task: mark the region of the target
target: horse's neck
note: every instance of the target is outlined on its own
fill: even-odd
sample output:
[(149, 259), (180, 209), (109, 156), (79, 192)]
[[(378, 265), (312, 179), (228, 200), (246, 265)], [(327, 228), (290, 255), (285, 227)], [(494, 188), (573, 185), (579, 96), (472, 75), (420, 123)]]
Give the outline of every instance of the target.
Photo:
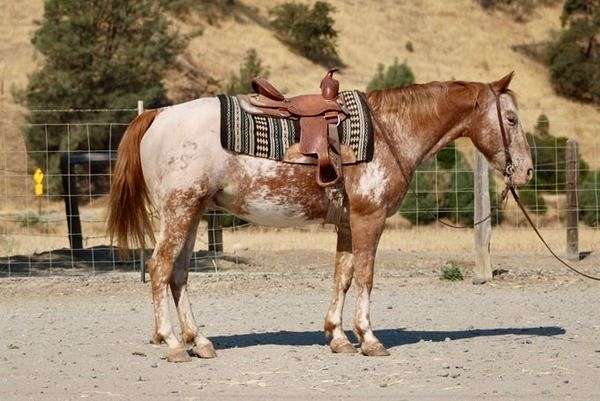
[(400, 162), (407, 169), (406, 173), (412, 173), (420, 163), (432, 157), (444, 147), (459, 137), (463, 132), (462, 115), (458, 111), (440, 108), (440, 113), (436, 115), (418, 115), (408, 112), (400, 114), (396, 112), (385, 111), (381, 112), (375, 112), (375, 116), (382, 124), (391, 140), (390, 146), (395, 147), (395, 154), (401, 158)]

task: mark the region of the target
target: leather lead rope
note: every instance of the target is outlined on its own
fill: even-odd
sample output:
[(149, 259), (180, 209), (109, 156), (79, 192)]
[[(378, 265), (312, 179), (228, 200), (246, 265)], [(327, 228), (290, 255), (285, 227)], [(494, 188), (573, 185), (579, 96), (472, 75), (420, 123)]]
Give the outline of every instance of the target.
[(596, 281), (600, 281), (600, 277), (595, 277), (582, 272), (573, 267), (557, 255), (548, 244), (534, 224), (531, 218), (522, 204), (513, 186), (509, 186), (509, 190), (518, 206), (525, 216), (529, 224), (532, 228), (540, 240), (547, 249), (551, 254), (556, 259), (566, 267), (572, 271), (586, 278)]

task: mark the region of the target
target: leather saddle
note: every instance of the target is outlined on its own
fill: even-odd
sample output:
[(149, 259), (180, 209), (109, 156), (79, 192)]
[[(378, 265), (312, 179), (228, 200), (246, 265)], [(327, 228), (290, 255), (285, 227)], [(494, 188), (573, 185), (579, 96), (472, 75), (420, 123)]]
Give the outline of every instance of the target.
[(304, 155), (317, 157), (316, 179), (318, 184), (323, 187), (333, 186), (340, 182), (342, 174), (342, 160), (337, 126), (349, 115), (337, 101), (339, 90), (339, 82), (332, 76), (338, 69), (330, 69), (320, 83), (321, 94), (302, 95), (287, 98), (265, 78), (255, 78), (252, 82), (252, 89), (256, 93), (248, 96), (250, 104), (256, 109), (255, 114), (261, 114), (278, 117), (299, 119), (300, 128), (300, 136), (299, 151)]

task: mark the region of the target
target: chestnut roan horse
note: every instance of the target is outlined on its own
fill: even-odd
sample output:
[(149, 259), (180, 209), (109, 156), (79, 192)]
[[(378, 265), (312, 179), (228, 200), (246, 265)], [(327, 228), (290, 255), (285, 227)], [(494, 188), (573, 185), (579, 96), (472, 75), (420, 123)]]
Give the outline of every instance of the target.
[[(324, 190), (317, 185), (313, 166), (286, 163), (231, 153), (222, 148), (220, 142), (220, 108), (218, 98), (201, 99), (141, 114), (129, 126), (120, 144), (110, 197), (108, 221), (108, 231), (121, 247), (144, 242), (144, 233), (151, 235), (151, 224), (147, 207), (152, 207), (158, 214), (161, 224), (149, 269), (151, 277), (155, 322), (154, 343), (166, 342), (169, 348), (167, 356), (170, 361), (186, 361), (190, 358), (184, 344), (194, 344), (191, 353), (204, 358), (216, 357), (212, 343), (200, 333), (194, 319), (186, 288), (190, 258), (193, 251), (199, 221), (205, 209), (222, 209), (256, 224), (283, 227), (323, 221), (328, 209)], [(386, 218), (396, 213), (409, 186), (409, 181), (418, 165), (457, 138), (467, 136), (499, 172), (505, 173), (507, 159), (499, 122), (503, 121), (508, 141), (508, 152), (512, 160), (512, 180), (515, 185), (525, 184), (532, 175), (532, 162), (528, 145), (518, 115), (514, 96), (508, 88), (512, 73), (493, 83), (458, 82), (438, 82), (370, 92), (366, 96), (376, 123), (373, 159), (368, 162), (345, 166), (343, 170), (347, 215), (338, 225), (333, 292), (324, 327), (332, 351), (344, 353), (357, 352), (342, 329), (342, 312), (346, 293), (354, 279), (357, 291), (354, 327), (363, 355), (388, 356), (388, 352), (375, 335), (370, 322), (370, 295), (373, 283), (374, 259)], [(174, 333), (169, 315), (168, 294), (169, 285), (176, 306), (182, 332), (181, 341)], [(500, 106), (497, 110), (496, 95)]]

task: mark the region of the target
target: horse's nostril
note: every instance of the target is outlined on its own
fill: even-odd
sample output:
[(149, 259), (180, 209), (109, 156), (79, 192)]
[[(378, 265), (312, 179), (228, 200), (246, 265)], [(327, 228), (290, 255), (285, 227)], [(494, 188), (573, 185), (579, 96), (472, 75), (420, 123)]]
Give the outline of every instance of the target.
[(527, 170), (527, 175), (528, 179), (532, 179), (533, 177), (533, 169), (531, 168)]

